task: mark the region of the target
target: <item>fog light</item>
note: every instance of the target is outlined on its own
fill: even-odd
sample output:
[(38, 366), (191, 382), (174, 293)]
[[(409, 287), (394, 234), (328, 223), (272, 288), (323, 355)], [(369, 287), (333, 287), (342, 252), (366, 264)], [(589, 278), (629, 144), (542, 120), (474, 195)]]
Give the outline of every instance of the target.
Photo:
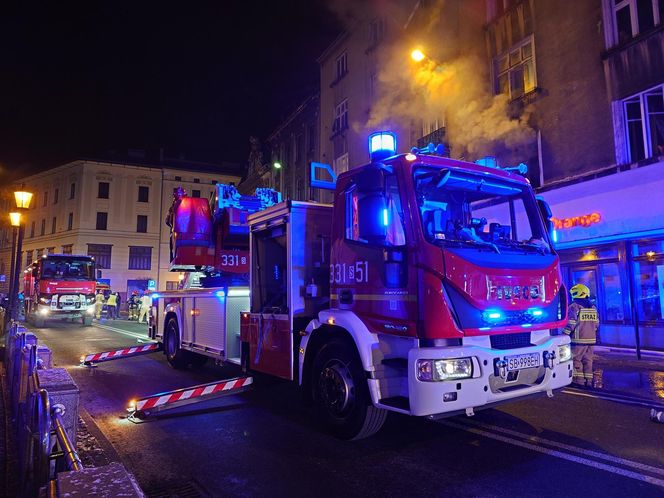
[(450, 392), (448, 393), (444, 393), (443, 398), (443, 402), (457, 401), (457, 392)]
[(49, 314), (49, 312), (48, 308), (40, 308), (39, 310), (39, 314), (43, 316), (45, 316)]
[(455, 359), (429, 360), (418, 360), (416, 365), (417, 367), (417, 378), (421, 381), (441, 381), (467, 378), (471, 378), (473, 374), (473, 369), (472, 358), (457, 358)]
[(558, 347), (558, 354), (559, 362), (564, 362), (569, 361), (572, 357), (571, 347), (570, 344), (564, 344), (559, 346)]

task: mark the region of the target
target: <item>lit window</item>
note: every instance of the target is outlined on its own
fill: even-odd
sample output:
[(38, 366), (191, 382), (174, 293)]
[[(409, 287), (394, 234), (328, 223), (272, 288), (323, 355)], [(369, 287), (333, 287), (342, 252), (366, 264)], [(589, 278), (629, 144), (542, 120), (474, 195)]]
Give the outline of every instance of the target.
[(335, 119), (333, 125), (333, 132), (339, 132), (344, 130), (348, 128), (348, 100), (346, 99), (336, 106), (335, 111)]
[(664, 84), (629, 98), (623, 101), (626, 141), (628, 149), (627, 162), (636, 162), (646, 158), (664, 155)]
[(616, 0), (613, 9), (613, 18), (614, 26), (613, 33), (617, 44), (621, 44), (626, 42), (640, 34), (649, 30), (661, 23), (664, 16), (664, 2), (661, 0)]
[(494, 60), (494, 89), (496, 94), (507, 94), (512, 101), (536, 89), (537, 83), (535, 61), (535, 54), (533, 41), (533, 37), (529, 36), (523, 41), (518, 44), (513, 46), (506, 52), (498, 56)]

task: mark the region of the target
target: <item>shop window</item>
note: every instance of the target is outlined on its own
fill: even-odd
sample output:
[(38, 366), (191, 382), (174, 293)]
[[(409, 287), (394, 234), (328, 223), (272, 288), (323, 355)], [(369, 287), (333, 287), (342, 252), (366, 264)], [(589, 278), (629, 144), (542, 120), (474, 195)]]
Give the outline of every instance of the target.
[(623, 322), (627, 314), (625, 308), (622, 281), (618, 263), (605, 263), (599, 265), (601, 278), (600, 284), (602, 289), (603, 299), (599, 306), (600, 310), (600, 320), (610, 322), (614, 321)]
[(646, 322), (660, 322), (664, 321), (664, 258), (660, 257), (653, 261), (644, 260), (634, 261), (634, 267), (636, 286), (636, 302), (639, 321)]
[(602, 246), (561, 251), (559, 255), (562, 263), (582, 262), (618, 258), (618, 245), (605, 245), (607, 246)]

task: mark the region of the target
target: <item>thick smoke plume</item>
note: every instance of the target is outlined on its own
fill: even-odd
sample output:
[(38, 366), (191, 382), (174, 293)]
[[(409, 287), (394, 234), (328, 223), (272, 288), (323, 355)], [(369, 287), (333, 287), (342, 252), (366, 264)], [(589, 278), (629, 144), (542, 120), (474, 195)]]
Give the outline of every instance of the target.
[[(444, 122), (446, 130), (446, 140), (452, 146), (452, 156), (474, 159), (487, 155), (496, 155), (508, 162), (517, 156), (522, 160), (533, 155), (535, 132), (528, 124), (532, 111), (528, 108), (522, 109), (518, 117), (510, 116), (509, 98), (505, 95), (493, 95), (482, 24), (485, 20), (484, 1), (439, 0), (435, 2), (405, 2), (411, 8), (404, 8), (404, 2), (378, 2), (370, 5), (381, 10), (372, 14), (387, 17), (396, 36), (393, 42), (380, 45), (378, 56), (378, 79), (377, 98), (372, 105), (368, 122), (354, 124), (357, 131), (374, 130), (382, 126), (413, 125), (415, 138), (421, 121)], [(352, 19), (352, 2), (338, 2), (336, 12), (344, 12), (345, 21)], [(428, 57), (418, 64), (410, 59), (410, 52), (416, 46), (420, 46)], [(359, 2), (364, 8), (355, 11), (356, 15), (367, 20), (367, 3)]]

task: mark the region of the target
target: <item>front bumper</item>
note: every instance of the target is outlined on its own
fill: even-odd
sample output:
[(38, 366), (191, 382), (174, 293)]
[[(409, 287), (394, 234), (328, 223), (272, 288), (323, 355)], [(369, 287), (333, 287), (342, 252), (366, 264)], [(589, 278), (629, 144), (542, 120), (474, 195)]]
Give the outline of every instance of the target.
[(52, 307), (48, 305), (39, 304), (36, 312), (37, 316), (46, 319), (51, 319), (55, 320), (60, 319), (68, 319), (86, 317), (93, 317), (95, 312), (94, 305), (84, 306), (80, 308), (71, 309), (71, 308), (60, 309)]
[[(557, 346), (570, 343), (567, 336), (550, 336), (539, 344), (517, 349), (499, 350), (473, 345), (439, 348), (435, 347), (410, 349), (408, 363), (409, 407), (411, 416), (432, 416), (476, 409), (541, 393), (549, 393), (570, 384), (572, 379), (572, 361), (559, 362)], [(418, 380), (416, 366), (418, 360), (460, 358), (473, 357), (473, 377), (466, 379), (432, 382)], [(542, 361), (542, 366), (518, 371), (517, 379), (504, 379), (496, 373), (495, 362), (511, 355), (531, 353), (545, 354), (545, 352), (554, 353), (556, 357), (546, 366)], [(446, 397), (451, 401), (443, 401), (445, 393), (456, 393), (456, 400), (452, 394)]]

